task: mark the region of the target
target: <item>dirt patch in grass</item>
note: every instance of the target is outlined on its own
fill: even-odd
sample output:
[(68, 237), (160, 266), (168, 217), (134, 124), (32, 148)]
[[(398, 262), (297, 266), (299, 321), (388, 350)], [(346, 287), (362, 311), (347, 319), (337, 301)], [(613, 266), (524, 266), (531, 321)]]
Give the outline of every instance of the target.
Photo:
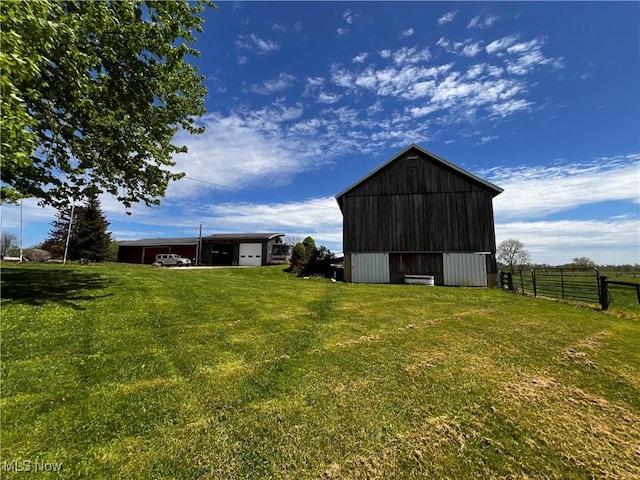
[(358, 338), (336, 343), (336, 347), (348, 347), (353, 346), (380, 341), (380, 335), (367, 335), (365, 336), (361, 336)]
[(434, 351), (436, 352), (425, 352), (417, 358), (415, 362), (411, 363), (405, 367), (405, 371), (410, 375), (419, 375), (426, 370), (436, 367), (446, 356), (444, 352)]
[(563, 359), (595, 370), (599, 367), (589, 358), (589, 354), (584, 350), (595, 350), (600, 347), (604, 338), (612, 334), (608, 332), (604, 331), (593, 335), (590, 335), (573, 347), (566, 349), (563, 353)]
[(388, 340), (395, 337), (410, 334), (419, 330), (423, 327), (430, 327), (435, 325), (435, 321), (431, 320), (425, 320), (421, 325), (413, 323), (409, 323), (394, 330), (385, 331), (378, 334), (370, 335), (363, 335), (357, 338), (353, 338), (341, 341), (335, 343), (335, 347), (352, 347), (372, 343), (376, 343)]
[(564, 460), (581, 467), (593, 478), (640, 478), (640, 416), (621, 405), (616, 404), (606, 399), (574, 387), (565, 385), (551, 376), (541, 375), (525, 376), (517, 381), (508, 383), (504, 388), (505, 398), (508, 402), (507, 410), (515, 409), (520, 423), (526, 421), (531, 422), (526, 426), (536, 430), (545, 447), (558, 451)]
[[(462, 427), (456, 420), (447, 416), (439, 416), (427, 419), (422, 425), (413, 429), (397, 434), (380, 449), (374, 452), (364, 452), (347, 459), (341, 463), (333, 463), (327, 467), (320, 477), (325, 480), (344, 479), (374, 479), (397, 478), (399, 472), (409, 473), (409, 478), (421, 478), (425, 475), (436, 475), (443, 472), (442, 467), (448, 463), (445, 459), (451, 461), (466, 450), (469, 443), (479, 437), (479, 433), (472, 429)], [(407, 469), (408, 464), (412, 466)]]

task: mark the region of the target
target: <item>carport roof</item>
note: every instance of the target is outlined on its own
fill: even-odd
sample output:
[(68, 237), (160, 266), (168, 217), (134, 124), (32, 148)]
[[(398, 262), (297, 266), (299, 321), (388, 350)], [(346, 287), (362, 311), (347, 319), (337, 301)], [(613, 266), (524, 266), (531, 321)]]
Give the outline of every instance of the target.
[[(119, 246), (132, 247), (174, 246), (179, 245), (194, 245), (198, 243), (199, 237), (184, 237), (182, 238), (164, 238), (144, 239), (122, 242)], [(202, 237), (203, 241), (262, 241), (269, 240), (276, 237), (286, 235), (283, 233), (225, 233), (223, 234), (215, 234)]]
[(199, 240), (198, 237), (187, 237), (185, 238), (166, 238), (144, 239), (123, 242), (118, 245), (123, 246), (140, 247), (153, 246), (158, 246), (191, 245), (197, 244)]
[(286, 235), (283, 233), (225, 233), (223, 234), (214, 234), (204, 237), (203, 236), (203, 240), (211, 240), (213, 241), (218, 240), (235, 241), (233, 240), (244, 241), (260, 241), (269, 240), (276, 237)]

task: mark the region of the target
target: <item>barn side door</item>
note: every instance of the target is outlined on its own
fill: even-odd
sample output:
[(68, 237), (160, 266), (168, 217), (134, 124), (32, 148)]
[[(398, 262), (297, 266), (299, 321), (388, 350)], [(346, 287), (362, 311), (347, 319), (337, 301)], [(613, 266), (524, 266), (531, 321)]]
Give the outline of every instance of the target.
[(389, 253), (353, 253), (351, 256), (351, 277), (353, 283), (390, 283)]
[(487, 271), (485, 254), (477, 253), (445, 253), (443, 259), (444, 281), (444, 285), (449, 286), (476, 286), (487, 287)]

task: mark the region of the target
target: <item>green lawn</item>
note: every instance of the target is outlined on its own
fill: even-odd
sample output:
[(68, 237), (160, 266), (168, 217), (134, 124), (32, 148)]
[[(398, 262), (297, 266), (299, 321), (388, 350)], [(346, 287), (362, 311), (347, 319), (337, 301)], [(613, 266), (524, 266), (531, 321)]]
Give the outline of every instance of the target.
[(43, 474), (58, 478), (232, 478), (456, 478), (640, 478), (640, 310), (635, 305), (606, 312), (511, 294), (500, 290), (393, 285), (357, 285), (291, 277), (279, 267), (235, 269), (168, 269), (116, 264), (89, 266), (34, 265), (2, 267), (1, 378), (1, 478), (13, 478), (62, 463), (60, 472)]

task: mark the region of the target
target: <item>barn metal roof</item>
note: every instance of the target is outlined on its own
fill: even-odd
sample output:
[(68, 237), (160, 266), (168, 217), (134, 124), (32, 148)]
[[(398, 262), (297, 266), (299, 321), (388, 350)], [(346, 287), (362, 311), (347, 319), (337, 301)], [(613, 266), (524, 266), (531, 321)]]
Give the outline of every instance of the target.
[[(181, 238), (164, 238), (144, 239), (122, 242), (119, 246), (141, 247), (164, 246), (187, 245), (193, 245), (198, 243), (199, 237), (183, 237)], [(214, 234), (202, 237), (203, 241), (209, 240), (210, 241), (220, 240), (229, 241), (263, 241), (272, 239), (272, 238), (286, 235), (283, 233), (224, 233), (222, 234)]]
[(414, 143), (413, 143), (398, 153), (365, 176), (335, 196), (335, 197), (341, 209), (342, 207), (341, 197), (377, 173), (389, 164), (401, 157), (412, 149), (415, 149), (439, 162), (444, 165), (477, 182), (485, 186), (493, 192), (493, 197), (503, 192), (505, 190), (493, 184), (450, 162), (425, 149)]

